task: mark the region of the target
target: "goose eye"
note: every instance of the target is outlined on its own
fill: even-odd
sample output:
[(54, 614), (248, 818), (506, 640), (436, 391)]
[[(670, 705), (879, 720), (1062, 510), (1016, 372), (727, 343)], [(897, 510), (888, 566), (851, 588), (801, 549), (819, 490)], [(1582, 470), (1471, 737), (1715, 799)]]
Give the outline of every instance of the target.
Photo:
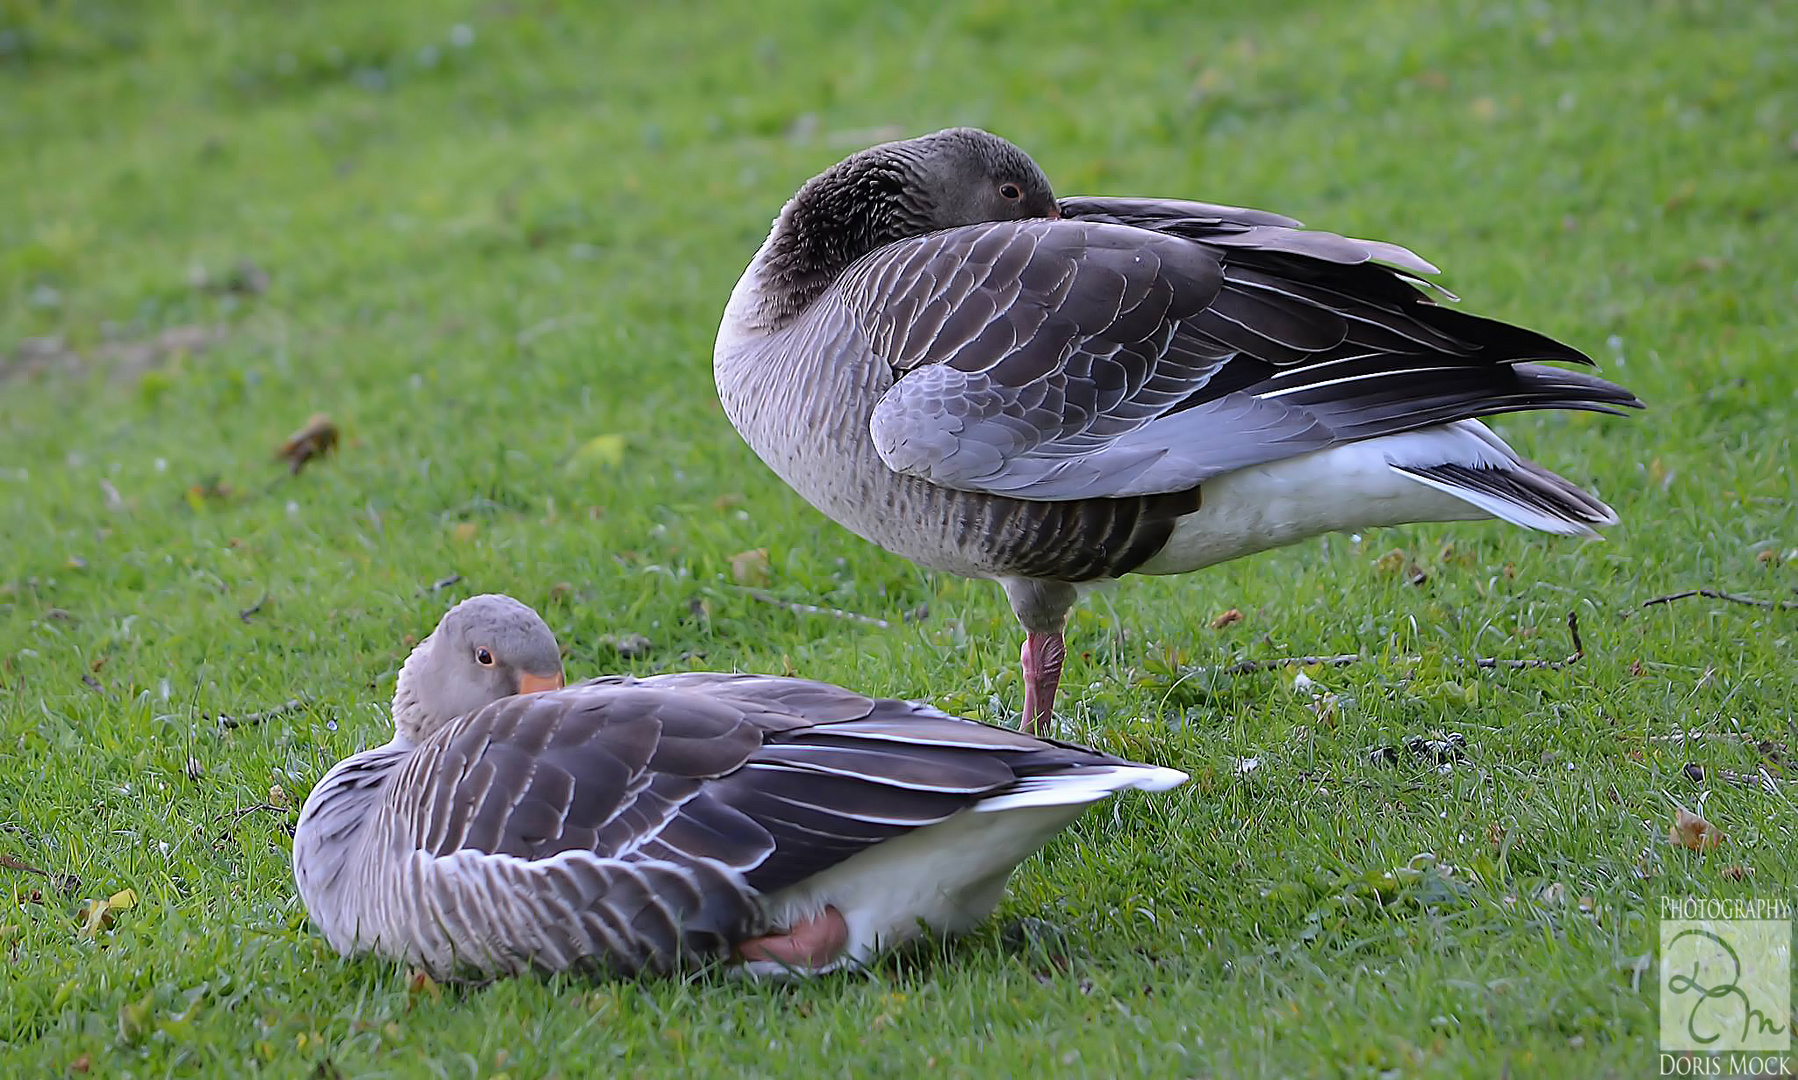
[(494, 658), (490, 650), (484, 646), (480, 646), (475, 649), (475, 657), (478, 663), (484, 666), (493, 666), (494, 662)]
[(1011, 200), (1015, 200), (1021, 197), (1021, 190), (1019, 186), (1013, 183), (1006, 183), (1000, 186), (999, 191), (1003, 198)]

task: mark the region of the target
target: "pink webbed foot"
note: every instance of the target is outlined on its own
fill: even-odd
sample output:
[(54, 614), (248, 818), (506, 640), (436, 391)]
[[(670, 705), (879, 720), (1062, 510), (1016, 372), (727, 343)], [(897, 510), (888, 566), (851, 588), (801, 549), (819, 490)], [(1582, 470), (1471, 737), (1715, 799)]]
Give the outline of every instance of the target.
[(827, 906), (820, 914), (795, 925), (785, 934), (764, 936), (739, 943), (736, 947), (736, 956), (745, 961), (770, 961), (799, 970), (824, 968), (837, 960), (847, 945), (848, 931), (846, 920), (836, 908)]
[(1040, 736), (1049, 734), (1053, 728), (1053, 708), (1065, 657), (1065, 643), (1062, 633), (1031, 633), (1027, 634), (1021, 653), (1021, 661), (1025, 685), (1025, 699), (1022, 728), (1027, 733)]

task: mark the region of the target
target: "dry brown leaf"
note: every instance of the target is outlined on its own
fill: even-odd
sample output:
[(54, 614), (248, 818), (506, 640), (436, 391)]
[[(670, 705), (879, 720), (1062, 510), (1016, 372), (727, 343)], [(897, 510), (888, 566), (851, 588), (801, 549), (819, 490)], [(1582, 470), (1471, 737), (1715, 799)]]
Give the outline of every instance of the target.
[(771, 580), (771, 567), (767, 548), (759, 548), (741, 552), (730, 557), (729, 561), (733, 578), (737, 583), (747, 585), (765, 585)]
[(1221, 613), (1211, 621), (1211, 629), (1220, 630), (1243, 620), (1245, 615), (1237, 608), (1233, 607)]
[(1725, 880), (1744, 881), (1751, 879), (1755, 872), (1753, 867), (1742, 865), (1724, 867), (1719, 873)]
[(326, 414), (318, 413), (309, 418), (305, 425), (293, 433), (276, 451), (276, 458), (287, 462), (291, 474), (297, 474), (313, 459), (327, 454), (336, 448), (340, 437), (339, 429)]
[(1695, 851), (1707, 851), (1721, 844), (1726, 837), (1722, 831), (1702, 817), (1687, 810), (1683, 806), (1676, 809), (1675, 819), (1669, 830), (1669, 843)]
[(472, 521), (465, 521), (457, 523), (452, 530), (452, 536), (456, 542), (469, 542), (477, 535), (479, 528), (477, 523)]

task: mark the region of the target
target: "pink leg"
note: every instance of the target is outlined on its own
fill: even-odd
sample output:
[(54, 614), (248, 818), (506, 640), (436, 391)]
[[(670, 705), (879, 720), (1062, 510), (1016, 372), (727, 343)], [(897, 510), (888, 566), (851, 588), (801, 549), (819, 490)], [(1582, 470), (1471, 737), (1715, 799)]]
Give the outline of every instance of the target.
[(795, 969), (815, 969), (824, 967), (837, 959), (847, 944), (848, 932), (845, 919), (836, 908), (827, 906), (821, 914), (794, 926), (786, 934), (766, 936), (742, 942), (736, 946), (737, 956), (746, 961), (773, 961)]
[(1053, 706), (1065, 657), (1065, 645), (1062, 633), (1028, 632), (1022, 649), (1021, 660), (1025, 685), (1025, 698), (1022, 730), (1033, 735), (1048, 735), (1053, 726)]

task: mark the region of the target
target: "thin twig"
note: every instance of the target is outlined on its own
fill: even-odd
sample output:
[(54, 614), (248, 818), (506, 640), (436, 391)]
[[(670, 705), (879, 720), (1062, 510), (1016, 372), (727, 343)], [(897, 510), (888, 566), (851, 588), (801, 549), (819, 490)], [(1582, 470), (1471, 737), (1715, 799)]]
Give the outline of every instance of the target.
[(289, 812), (290, 808), (264, 802), (226, 812), (213, 820), (217, 821), (228, 817), (235, 821), (254, 813), (263, 812), (272, 812), (285, 815)]
[(0, 852), (0, 868), (16, 870), (48, 877), (52, 876), (50, 872), (25, 862), (12, 856)]
[[(1473, 657), (1470, 662), (1480, 669), (1559, 669), (1575, 664), (1583, 658), (1584, 648), (1576, 612), (1570, 611), (1566, 620), (1574, 652), (1562, 660), (1526, 658)], [(1216, 669), (1219, 674), (1231, 676), (1279, 669), (1294, 666), (1314, 666), (1345, 667), (1368, 658), (1358, 654), (1350, 653), (1331, 656), (1310, 656), (1288, 657), (1259, 661), (1248, 661)], [(1407, 656), (1400, 662), (1408, 664), (1421, 663), (1421, 657)]]
[(1684, 774), (1695, 783), (1705, 783), (1708, 774), (1742, 788), (1761, 791), (1770, 794), (1778, 794), (1785, 779), (1774, 775), (1762, 765), (1753, 773), (1744, 773), (1718, 766), (1708, 771), (1698, 763), (1687, 763), (1683, 769)]
[(1746, 733), (1681, 731), (1666, 735), (1649, 737), (1649, 742), (1677, 743), (1718, 741), (1743, 743), (1755, 749), (1761, 756), (1776, 760), (1789, 755), (1789, 749), (1785, 743), (1770, 739), (1763, 739)]
[(1337, 667), (1350, 665), (1364, 659), (1358, 654), (1349, 653), (1330, 656), (1308, 656), (1286, 657), (1260, 661), (1247, 661), (1217, 669), (1220, 674), (1235, 675), (1267, 671), (1293, 666), (1311, 666), (1316, 665)]
[(886, 620), (840, 609), (793, 601), (783, 600), (761, 591), (749, 590), (748, 595), (755, 600), (804, 614), (818, 614), (889, 630), (893, 624)]
[(1780, 610), (1798, 610), (1798, 601), (1782, 601), (1766, 600), (1729, 593), (1711, 589), (1692, 589), (1653, 598), (1641, 604), (1638, 609), (1665, 604), (1693, 597), (1702, 597), (1767, 609)]
[(240, 620), (246, 624), (250, 622), (252, 617), (261, 611), (269, 599), (269, 595), (265, 592), (258, 600), (248, 607), (239, 611)]
[(79, 887), (79, 879), (73, 875), (58, 874), (38, 867), (6, 854), (0, 853), (0, 868), (10, 869), (42, 876), (48, 879), (62, 892), (72, 892)]
[(1579, 629), (1577, 612), (1569, 611), (1567, 618), (1567, 624), (1574, 651), (1564, 660), (1488, 658), (1475, 658), (1474, 662), (1477, 667), (1488, 669), (1500, 668), (1515, 669), (1559, 669), (1573, 664), (1583, 659), (1584, 649)]
[(288, 714), (302, 709), (306, 703), (304, 698), (295, 698), (263, 711), (236, 716), (221, 714), (216, 717), (219, 726), (224, 729), (253, 726)]

